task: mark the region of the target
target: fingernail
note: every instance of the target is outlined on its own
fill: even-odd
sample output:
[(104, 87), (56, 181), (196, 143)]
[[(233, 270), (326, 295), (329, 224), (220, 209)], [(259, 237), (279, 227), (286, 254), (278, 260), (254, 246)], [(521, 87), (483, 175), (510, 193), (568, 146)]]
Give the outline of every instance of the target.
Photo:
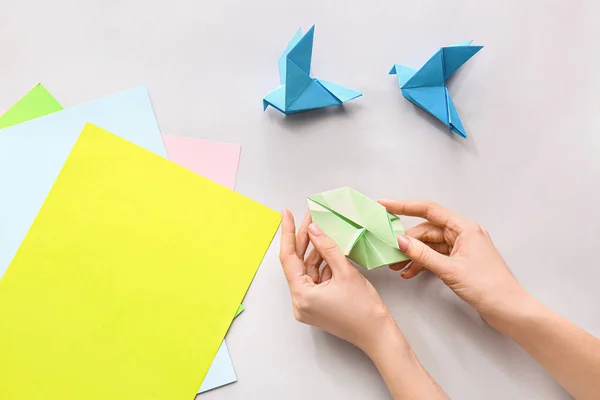
[(404, 236), (398, 236), (397, 238), (400, 250), (405, 253), (408, 249), (410, 244), (410, 240), (408, 237)]
[(315, 236), (320, 236), (324, 234), (324, 233), (319, 226), (313, 223), (311, 223), (308, 228), (311, 233)]
[(400, 272), (401, 277), (405, 279), (408, 279), (407, 276), (411, 267), (412, 263), (412, 261), (405, 269)]

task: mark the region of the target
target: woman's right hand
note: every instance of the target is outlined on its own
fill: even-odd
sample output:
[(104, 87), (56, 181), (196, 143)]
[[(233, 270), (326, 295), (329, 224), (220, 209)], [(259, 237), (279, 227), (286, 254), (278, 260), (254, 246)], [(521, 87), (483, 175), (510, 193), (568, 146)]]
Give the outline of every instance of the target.
[[(400, 215), (423, 217), (426, 221), (408, 230), (407, 235), (398, 237), (399, 248), (413, 261), (400, 275), (406, 279), (413, 278), (424, 269), (428, 269), (436, 275), (461, 298), (475, 308), (486, 321), (498, 329), (504, 318), (531, 298), (514, 277), (494, 245), (488, 233), (476, 223), (460, 216), (433, 202), (421, 201), (404, 201), (383, 200), (379, 201), (389, 212)], [(410, 261), (392, 265), (389, 267), (397, 271), (405, 268)]]

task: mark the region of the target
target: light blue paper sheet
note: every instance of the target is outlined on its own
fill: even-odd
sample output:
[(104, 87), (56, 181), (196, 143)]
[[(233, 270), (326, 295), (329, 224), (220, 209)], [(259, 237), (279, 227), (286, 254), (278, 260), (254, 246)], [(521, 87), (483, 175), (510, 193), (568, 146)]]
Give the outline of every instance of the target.
[[(90, 122), (163, 157), (167, 158), (160, 132), (147, 91), (144, 86), (119, 93), (0, 130), (0, 280), (8, 267), (35, 218), (86, 122)], [(225, 342), (224, 341), (206, 377), (211, 379), (205, 386), (213, 388), (233, 382), (236, 378)]]
[(86, 122), (90, 122), (166, 158), (166, 153), (146, 88), (141, 87), (129, 90), (0, 130), (0, 221), (0, 277), (4, 274), (39, 211)]
[(237, 379), (226, 343), (224, 339), (201, 385), (199, 392), (202, 393), (227, 384), (235, 382)]

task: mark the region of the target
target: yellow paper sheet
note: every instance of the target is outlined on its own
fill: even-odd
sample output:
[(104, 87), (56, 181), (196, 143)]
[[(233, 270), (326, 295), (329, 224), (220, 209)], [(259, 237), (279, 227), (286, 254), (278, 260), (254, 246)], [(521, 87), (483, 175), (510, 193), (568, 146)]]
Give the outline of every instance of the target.
[(78, 400), (137, 399), (192, 400), (278, 227), (279, 217), (277, 213), (215, 183), (96, 127), (87, 124), (32, 227), (0, 283), (0, 400), (27, 400), (41, 396), (45, 399)]

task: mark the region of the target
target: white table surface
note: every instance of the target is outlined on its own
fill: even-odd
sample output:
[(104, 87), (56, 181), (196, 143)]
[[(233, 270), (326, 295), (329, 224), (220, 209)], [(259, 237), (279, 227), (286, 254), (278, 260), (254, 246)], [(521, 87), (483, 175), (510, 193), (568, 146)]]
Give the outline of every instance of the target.
[[(243, 144), (237, 190), (277, 210), (288, 206), (299, 218), (306, 209), (305, 196), (347, 184), (374, 198), (432, 199), (486, 226), (519, 281), (542, 302), (596, 335), (600, 334), (600, 271), (597, 254), (600, 231), (600, 58), (597, 51), (600, 34), (600, 3), (592, 0), (482, 1), (471, 0), (397, 1), (158, 0), (0, 0), (0, 109), (7, 108), (39, 80), (67, 107), (140, 84), (147, 84), (163, 132)], [(369, 360), (351, 345), (293, 320), (290, 298), (277, 258), (278, 237), (267, 255), (244, 302), (248, 310), (234, 323), (228, 339), (239, 382), (200, 396), (206, 400), (233, 399), (390, 399), (383, 382)], [(423, 364), (453, 399), (561, 399), (569, 397), (524, 351), (494, 331), (431, 275), (405, 281), (385, 268), (367, 274), (384, 298)], [(299, 26), (308, 29), (316, 23), (312, 75), (362, 91), (365, 96), (343, 107), (284, 117), (273, 109), (262, 112), (262, 97), (278, 84), (277, 59)], [(465, 141), (448, 133), (445, 127), (401, 97), (395, 77), (386, 75), (394, 62), (420, 67), (440, 46), (468, 39), (486, 47), (463, 67), (448, 85), (470, 139)], [(417, 223), (412, 219), (405, 219), (407, 227)]]

